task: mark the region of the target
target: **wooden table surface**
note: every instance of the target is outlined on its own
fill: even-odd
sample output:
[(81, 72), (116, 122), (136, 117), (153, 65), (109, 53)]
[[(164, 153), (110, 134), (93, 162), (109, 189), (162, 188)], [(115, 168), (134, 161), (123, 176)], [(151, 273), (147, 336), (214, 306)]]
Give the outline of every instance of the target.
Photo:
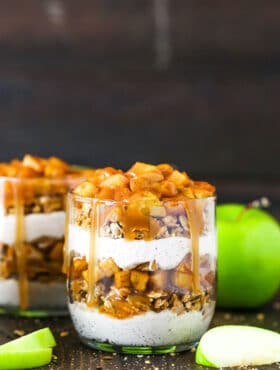
[[(51, 364), (40, 369), (45, 370), (87, 370), (91, 369), (104, 370), (144, 370), (155, 369), (159, 370), (176, 369), (181, 370), (185, 369), (198, 370), (202, 370), (207, 368), (195, 365), (193, 352), (188, 352), (172, 355), (144, 356), (111, 354), (92, 350), (81, 344), (75, 332), (69, 317), (49, 318), (47, 319), (23, 318), (2, 315), (0, 318), (0, 342), (1, 344), (16, 337), (15, 330), (22, 330), (27, 333), (43, 327), (49, 326), (52, 330), (57, 340), (57, 346), (54, 351), (55, 356)], [(233, 312), (226, 310), (217, 310), (212, 323), (212, 326), (224, 324), (248, 324), (270, 329), (280, 332), (280, 294), (274, 300), (260, 311), (242, 312)], [(255, 367), (253, 368), (258, 370), (265, 369), (280, 369), (280, 364)]]

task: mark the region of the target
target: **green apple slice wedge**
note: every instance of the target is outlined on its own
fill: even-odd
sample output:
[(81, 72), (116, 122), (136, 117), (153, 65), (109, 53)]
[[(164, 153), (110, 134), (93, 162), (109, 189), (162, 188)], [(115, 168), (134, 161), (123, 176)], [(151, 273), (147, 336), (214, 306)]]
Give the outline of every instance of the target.
[(29, 351), (14, 350), (8, 351), (0, 351), (0, 370), (14, 370), (35, 368), (46, 365), (50, 363), (52, 358), (52, 348), (42, 348), (38, 349), (34, 349)]
[(23, 336), (0, 346), (0, 353), (3, 351), (29, 351), (37, 349), (46, 348), (52, 348), (57, 345), (54, 336), (49, 328), (44, 328)]
[(269, 330), (250, 326), (228, 325), (216, 327), (210, 330), (203, 335), (198, 346), (196, 353), (196, 363), (205, 366), (217, 368), (221, 367), (244, 366), (251, 366), (271, 364), (280, 361), (280, 334)]

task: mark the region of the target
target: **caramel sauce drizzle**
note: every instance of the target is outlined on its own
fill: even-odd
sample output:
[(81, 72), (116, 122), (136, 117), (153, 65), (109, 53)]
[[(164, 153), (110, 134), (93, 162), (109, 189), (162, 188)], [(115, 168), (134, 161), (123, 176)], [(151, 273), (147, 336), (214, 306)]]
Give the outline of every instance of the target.
[(96, 258), (96, 234), (98, 227), (98, 217), (99, 205), (97, 200), (96, 199), (92, 199), (92, 215), (90, 231), (90, 241), (89, 250), (88, 273), (88, 286), (87, 305), (91, 307), (95, 306), (96, 304), (94, 292), (94, 288), (96, 280), (96, 267), (97, 263)]
[(15, 216), (16, 224), (15, 229), (15, 251), (17, 263), (18, 277), (19, 296), (20, 306), (21, 309), (26, 309), (28, 306), (28, 282), (26, 270), (26, 258), (24, 248), (24, 238), (25, 234), (24, 225), (24, 205), (22, 193), (22, 184), (18, 183), (14, 183), (15, 203)]
[(201, 220), (197, 207), (193, 200), (186, 200), (186, 209), (188, 217), (191, 237), (192, 253), (192, 262), (193, 284), (193, 293), (200, 293), (200, 283), (199, 266), (200, 262), (199, 249), (199, 240)]
[(70, 222), (70, 203), (69, 196), (67, 195), (66, 197), (65, 214), (64, 236), (63, 254), (63, 258), (62, 273), (67, 274), (68, 277), (69, 260), (69, 256), (70, 257), (67, 251), (68, 243), (69, 226)]

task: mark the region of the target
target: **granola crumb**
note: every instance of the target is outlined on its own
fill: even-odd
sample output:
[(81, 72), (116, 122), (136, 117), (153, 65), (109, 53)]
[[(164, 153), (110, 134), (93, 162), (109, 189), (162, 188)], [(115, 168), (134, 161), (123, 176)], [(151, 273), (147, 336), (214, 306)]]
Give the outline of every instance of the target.
[(139, 355), (138, 353), (137, 358), (142, 358), (144, 356), (140, 354)]
[(69, 332), (67, 331), (63, 331), (61, 332), (60, 333), (60, 337), (65, 337), (69, 335)]
[(258, 313), (256, 316), (257, 320), (262, 321), (264, 320), (265, 316), (263, 313)]
[(151, 364), (151, 361), (149, 360), (145, 360), (145, 364)]
[(59, 358), (57, 356), (53, 354), (52, 357), (53, 360), (57, 360)]
[(175, 352), (171, 352), (170, 355), (170, 356), (175, 357), (176, 355), (176, 353)]
[(108, 355), (104, 355), (102, 358), (105, 360), (111, 360), (114, 358), (112, 356)]
[(25, 335), (25, 331), (24, 330), (16, 329), (13, 331), (14, 334), (20, 337), (24, 335)]

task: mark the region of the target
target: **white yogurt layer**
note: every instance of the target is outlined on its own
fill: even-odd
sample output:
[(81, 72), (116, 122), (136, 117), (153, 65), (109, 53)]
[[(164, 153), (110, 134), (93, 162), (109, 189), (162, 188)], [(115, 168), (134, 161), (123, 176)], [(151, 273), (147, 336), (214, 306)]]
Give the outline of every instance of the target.
[[(160, 268), (164, 270), (175, 268), (182, 260), (187, 253), (192, 252), (191, 239), (183, 237), (172, 237), (148, 241), (138, 240), (128, 241), (122, 238), (118, 239), (114, 239), (107, 237), (97, 237), (95, 244), (96, 255), (97, 259), (103, 259), (112, 257), (118, 266), (123, 269), (131, 269), (142, 263), (156, 261)], [(70, 224), (69, 229), (68, 245), (67, 248), (69, 252), (73, 250), (88, 259), (90, 247), (90, 231), (81, 228)], [(214, 232), (213, 232), (199, 238), (200, 255), (209, 254), (215, 258), (216, 256), (216, 237)]]
[(99, 313), (96, 309), (88, 308), (85, 304), (76, 302), (69, 305), (70, 312), (76, 329), (81, 337), (87, 339), (119, 345), (150, 346), (159, 346), (191, 343), (199, 339), (202, 334), (207, 330), (214, 312), (214, 302), (205, 306), (204, 314), (200, 311), (187, 312), (180, 315), (175, 314), (169, 310), (165, 310), (158, 313), (152, 311), (126, 319), (117, 319), (104, 314)]
[[(47, 236), (59, 239), (64, 236), (65, 211), (58, 211), (56, 212), (47, 213), (29, 214), (24, 216), (25, 237), (24, 238), (25, 241), (30, 242), (38, 238), (43, 236)], [(5, 216), (0, 216), (0, 242), (12, 245), (15, 243), (16, 231), (16, 219), (15, 215), (9, 215)]]
[[(67, 296), (65, 284), (64, 282), (52, 282), (48, 283), (32, 282), (28, 282), (28, 297), (29, 307), (33, 309), (63, 308), (66, 308), (66, 296)], [(19, 308), (19, 292), (18, 281), (15, 279), (6, 279), (4, 280), (0, 280), (0, 306), (10, 308)]]

